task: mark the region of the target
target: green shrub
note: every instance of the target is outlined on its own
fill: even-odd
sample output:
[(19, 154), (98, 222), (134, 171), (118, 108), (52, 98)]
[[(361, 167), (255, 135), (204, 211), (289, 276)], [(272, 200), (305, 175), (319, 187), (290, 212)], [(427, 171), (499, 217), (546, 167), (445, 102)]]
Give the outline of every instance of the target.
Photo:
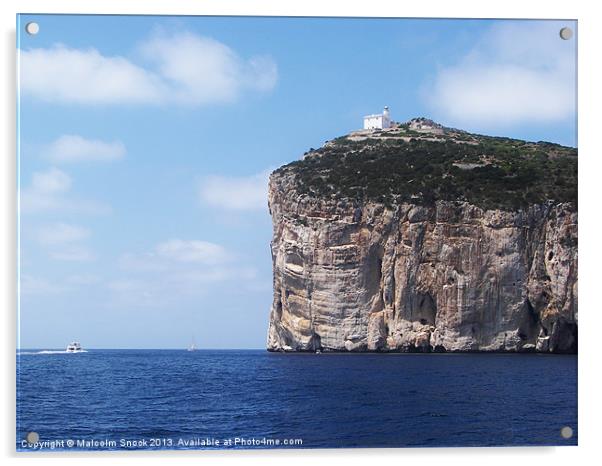
[[(471, 135), (467, 133), (463, 137), (478, 141), (476, 145), (450, 140), (439, 142), (413, 138), (408, 142), (401, 140), (380, 140), (350, 141), (345, 138), (337, 138), (334, 145), (311, 151), (312, 155), (279, 168), (276, 172), (293, 172), (297, 193), (326, 198), (345, 198), (357, 203), (369, 200), (389, 205), (401, 202), (411, 202), (430, 206), (438, 200), (455, 201), (466, 201), (481, 207), (514, 210), (533, 204), (549, 201), (571, 203), (577, 209), (577, 150), (545, 142), (531, 143), (505, 138)], [(453, 164), (481, 164), (473, 168), (461, 168)]]

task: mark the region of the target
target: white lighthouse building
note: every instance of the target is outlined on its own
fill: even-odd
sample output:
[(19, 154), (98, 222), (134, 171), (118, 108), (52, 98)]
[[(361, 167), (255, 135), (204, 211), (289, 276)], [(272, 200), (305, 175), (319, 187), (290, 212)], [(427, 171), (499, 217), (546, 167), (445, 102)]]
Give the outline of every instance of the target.
[(389, 128), (391, 124), (389, 109), (387, 106), (385, 106), (382, 114), (376, 114), (364, 116), (364, 129), (380, 129)]

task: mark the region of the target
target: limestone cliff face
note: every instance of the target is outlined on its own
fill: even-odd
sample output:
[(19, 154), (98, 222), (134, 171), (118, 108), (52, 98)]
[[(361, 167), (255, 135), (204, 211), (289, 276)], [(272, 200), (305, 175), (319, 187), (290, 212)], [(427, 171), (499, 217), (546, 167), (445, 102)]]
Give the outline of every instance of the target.
[(272, 174), (269, 185), (269, 204), (273, 222), (272, 246), (274, 293), (268, 332), (268, 349), (275, 351), (507, 351), (577, 352), (577, 213), (566, 204), (549, 202), (514, 211), (486, 210), (465, 202), (436, 201), (432, 207), (404, 203), (388, 206), (370, 201), (359, 203), (341, 199), (325, 199), (297, 193), (290, 174), (285, 171)]

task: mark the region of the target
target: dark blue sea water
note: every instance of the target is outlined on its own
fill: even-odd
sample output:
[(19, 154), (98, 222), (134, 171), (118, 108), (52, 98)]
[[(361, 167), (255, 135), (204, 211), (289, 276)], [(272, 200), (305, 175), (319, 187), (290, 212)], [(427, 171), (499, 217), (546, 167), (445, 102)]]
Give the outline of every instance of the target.
[[(33, 450), (20, 441), (31, 431), (37, 432), (44, 448), (70, 449), (173, 448), (206, 448), (205, 443), (221, 442), (208, 448), (291, 448), (283, 442), (294, 439), (297, 448), (519, 445), (575, 445), (577, 441), (577, 356), (520, 354), (277, 354), (261, 351), (92, 350), (83, 354), (17, 354), (17, 450)], [(570, 425), (575, 435), (567, 440), (560, 437), (560, 429)]]

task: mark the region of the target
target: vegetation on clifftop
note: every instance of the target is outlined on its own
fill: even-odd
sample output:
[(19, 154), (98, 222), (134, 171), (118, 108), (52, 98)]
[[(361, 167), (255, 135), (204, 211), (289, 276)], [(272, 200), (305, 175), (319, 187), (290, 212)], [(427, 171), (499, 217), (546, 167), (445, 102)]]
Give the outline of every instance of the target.
[(482, 136), (445, 128), (445, 135), (412, 134), (401, 124), (396, 130), (378, 132), (365, 138), (348, 136), (337, 138), (319, 149), (308, 153), (305, 158), (279, 168), (276, 173), (292, 173), (297, 193), (331, 199), (344, 198), (359, 202), (368, 201), (382, 202), (387, 205), (404, 202), (431, 206), (436, 200), (465, 201), (486, 209), (517, 210), (532, 204), (539, 204), (547, 201), (571, 203), (577, 210), (577, 149), (544, 142), (534, 143), (506, 138)]

